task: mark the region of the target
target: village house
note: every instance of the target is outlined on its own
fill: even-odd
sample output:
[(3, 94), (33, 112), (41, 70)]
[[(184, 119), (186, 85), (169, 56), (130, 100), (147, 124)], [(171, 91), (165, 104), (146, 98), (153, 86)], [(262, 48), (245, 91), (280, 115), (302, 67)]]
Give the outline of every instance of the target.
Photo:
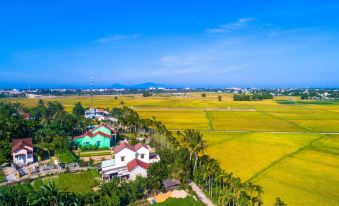
[(147, 170), (151, 164), (160, 161), (160, 158), (158, 154), (151, 152), (153, 150), (149, 146), (141, 143), (139, 143), (134, 146), (128, 143), (124, 142), (117, 146), (114, 150), (115, 158), (111, 160), (103, 161), (101, 169), (102, 175), (102, 180), (109, 180), (115, 176), (121, 179), (127, 179), (134, 180), (138, 176), (147, 177)]
[(73, 143), (80, 147), (93, 146), (95, 146), (99, 148), (110, 148), (116, 140), (117, 132), (105, 124), (100, 124), (100, 125), (94, 128), (79, 136), (74, 137), (71, 139), (72, 143)]
[(33, 153), (33, 149), (32, 138), (24, 138), (22, 139), (13, 139), (12, 142), (12, 151), (13, 163), (19, 165), (27, 165), (34, 162)]
[(111, 114), (103, 109), (89, 108), (89, 109), (85, 111), (85, 118), (93, 119), (104, 118), (108, 117)]

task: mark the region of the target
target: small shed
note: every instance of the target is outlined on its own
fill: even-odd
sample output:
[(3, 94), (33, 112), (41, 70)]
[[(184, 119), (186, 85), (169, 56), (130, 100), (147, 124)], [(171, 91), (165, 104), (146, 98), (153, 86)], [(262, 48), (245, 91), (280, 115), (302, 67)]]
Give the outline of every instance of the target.
[(181, 182), (179, 180), (175, 179), (165, 179), (164, 181), (163, 179), (163, 184), (166, 190), (168, 191), (177, 189), (180, 186)]

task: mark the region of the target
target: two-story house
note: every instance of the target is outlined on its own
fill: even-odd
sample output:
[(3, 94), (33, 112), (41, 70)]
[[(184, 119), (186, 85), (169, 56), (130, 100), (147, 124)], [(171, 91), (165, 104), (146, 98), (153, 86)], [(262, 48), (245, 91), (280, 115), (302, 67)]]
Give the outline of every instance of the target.
[(115, 155), (114, 159), (105, 161), (102, 162), (102, 174), (103, 180), (108, 180), (115, 176), (121, 179), (127, 179), (134, 180), (136, 176), (140, 176), (147, 177), (147, 170), (150, 165), (151, 164), (160, 160), (159, 155), (150, 152), (151, 148), (147, 145), (139, 143), (134, 146), (128, 143), (124, 142), (117, 146), (114, 150)]

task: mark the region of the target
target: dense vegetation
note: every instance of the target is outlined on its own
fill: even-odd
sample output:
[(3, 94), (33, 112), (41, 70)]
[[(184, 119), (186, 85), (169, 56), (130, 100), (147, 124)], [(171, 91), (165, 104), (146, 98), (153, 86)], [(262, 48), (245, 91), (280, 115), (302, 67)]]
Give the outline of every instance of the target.
[(267, 99), (273, 99), (273, 95), (270, 93), (255, 93), (253, 94), (234, 94), (233, 99), (235, 101), (255, 101)]
[(48, 152), (48, 156), (53, 151), (59, 154), (67, 153), (69, 148), (69, 137), (81, 134), (86, 126), (93, 124), (92, 120), (85, 119), (81, 113), (84, 110), (81, 103), (77, 103), (74, 108), (74, 113), (72, 114), (65, 111), (63, 105), (57, 102), (50, 102), (46, 103), (40, 99), (37, 106), (29, 108), (23, 107), (23, 105), (16, 103), (8, 103), (0, 102), (0, 164), (9, 161), (11, 153), (11, 143), (12, 139), (28, 137), (33, 137), (33, 141), (37, 148), (35, 153), (40, 159), (44, 150)]

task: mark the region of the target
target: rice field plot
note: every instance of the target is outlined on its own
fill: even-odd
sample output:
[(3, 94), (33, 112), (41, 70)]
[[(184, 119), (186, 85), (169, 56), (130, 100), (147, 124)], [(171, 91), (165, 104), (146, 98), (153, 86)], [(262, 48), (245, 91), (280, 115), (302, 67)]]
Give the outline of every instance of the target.
[(297, 150), (301, 147), (320, 137), (320, 134), (278, 134), (254, 132), (235, 133), (223, 132), (204, 132), (204, 138), (207, 142), (208, 147), (207, 148), (206, 153), (220, 162), (222, 168), (228, 172), (232, 172), (237, 176), (239, 176), (244, 181), (249, 179), (279, 159)]
[(263, 197), (265, 204), (272, 205), (277, 196), (281, 197), (288, 205), (308, 205), (312, 206), (323, 205), (333, 206), (338, 205), (339, 199), (339, 135), (327, 135), (299, 152), (282, 160), (257, 177), (254, 182), (263, 186), (265, 193)]
[(208, 127), (208, 121), (206, 117), (205, 112), (200, 110), (158, 110), (154, 109), (156, 110), (137, 110), (137, 111), (141, 117), (147, 118), (156, 117), (156, 119), (161, 121), (163, 123), (170, 129), (176, 129), (181, 130), (179, 129), (193, 128), (197, 129), (206, 130)]
[(297, 124), (301, 127), (305, 128), (307, 130), (314, 132), (339, 132), (339, 114), (335, 112), (326, 110), (303, 110), (299, 111), (296, 111), (292, 112), (286, 111), (282, 111), (269, 113), (275, 117), (283, 119), (291, 123)]
[(213, 111), (209, 113), (212, 120), (213, 128), (216, 130), (244, 131), (287, 131), (285, 132), (292, 131), (296, 132), (307, 131), (298, 125), (294, 124), (290, 122), (273, 116), (266, 113), (260, 112), (249, 112), (251, 111), (245, 112), (241, 111), (241, 112), (236, 111), (232, 112), (222, 111)]

